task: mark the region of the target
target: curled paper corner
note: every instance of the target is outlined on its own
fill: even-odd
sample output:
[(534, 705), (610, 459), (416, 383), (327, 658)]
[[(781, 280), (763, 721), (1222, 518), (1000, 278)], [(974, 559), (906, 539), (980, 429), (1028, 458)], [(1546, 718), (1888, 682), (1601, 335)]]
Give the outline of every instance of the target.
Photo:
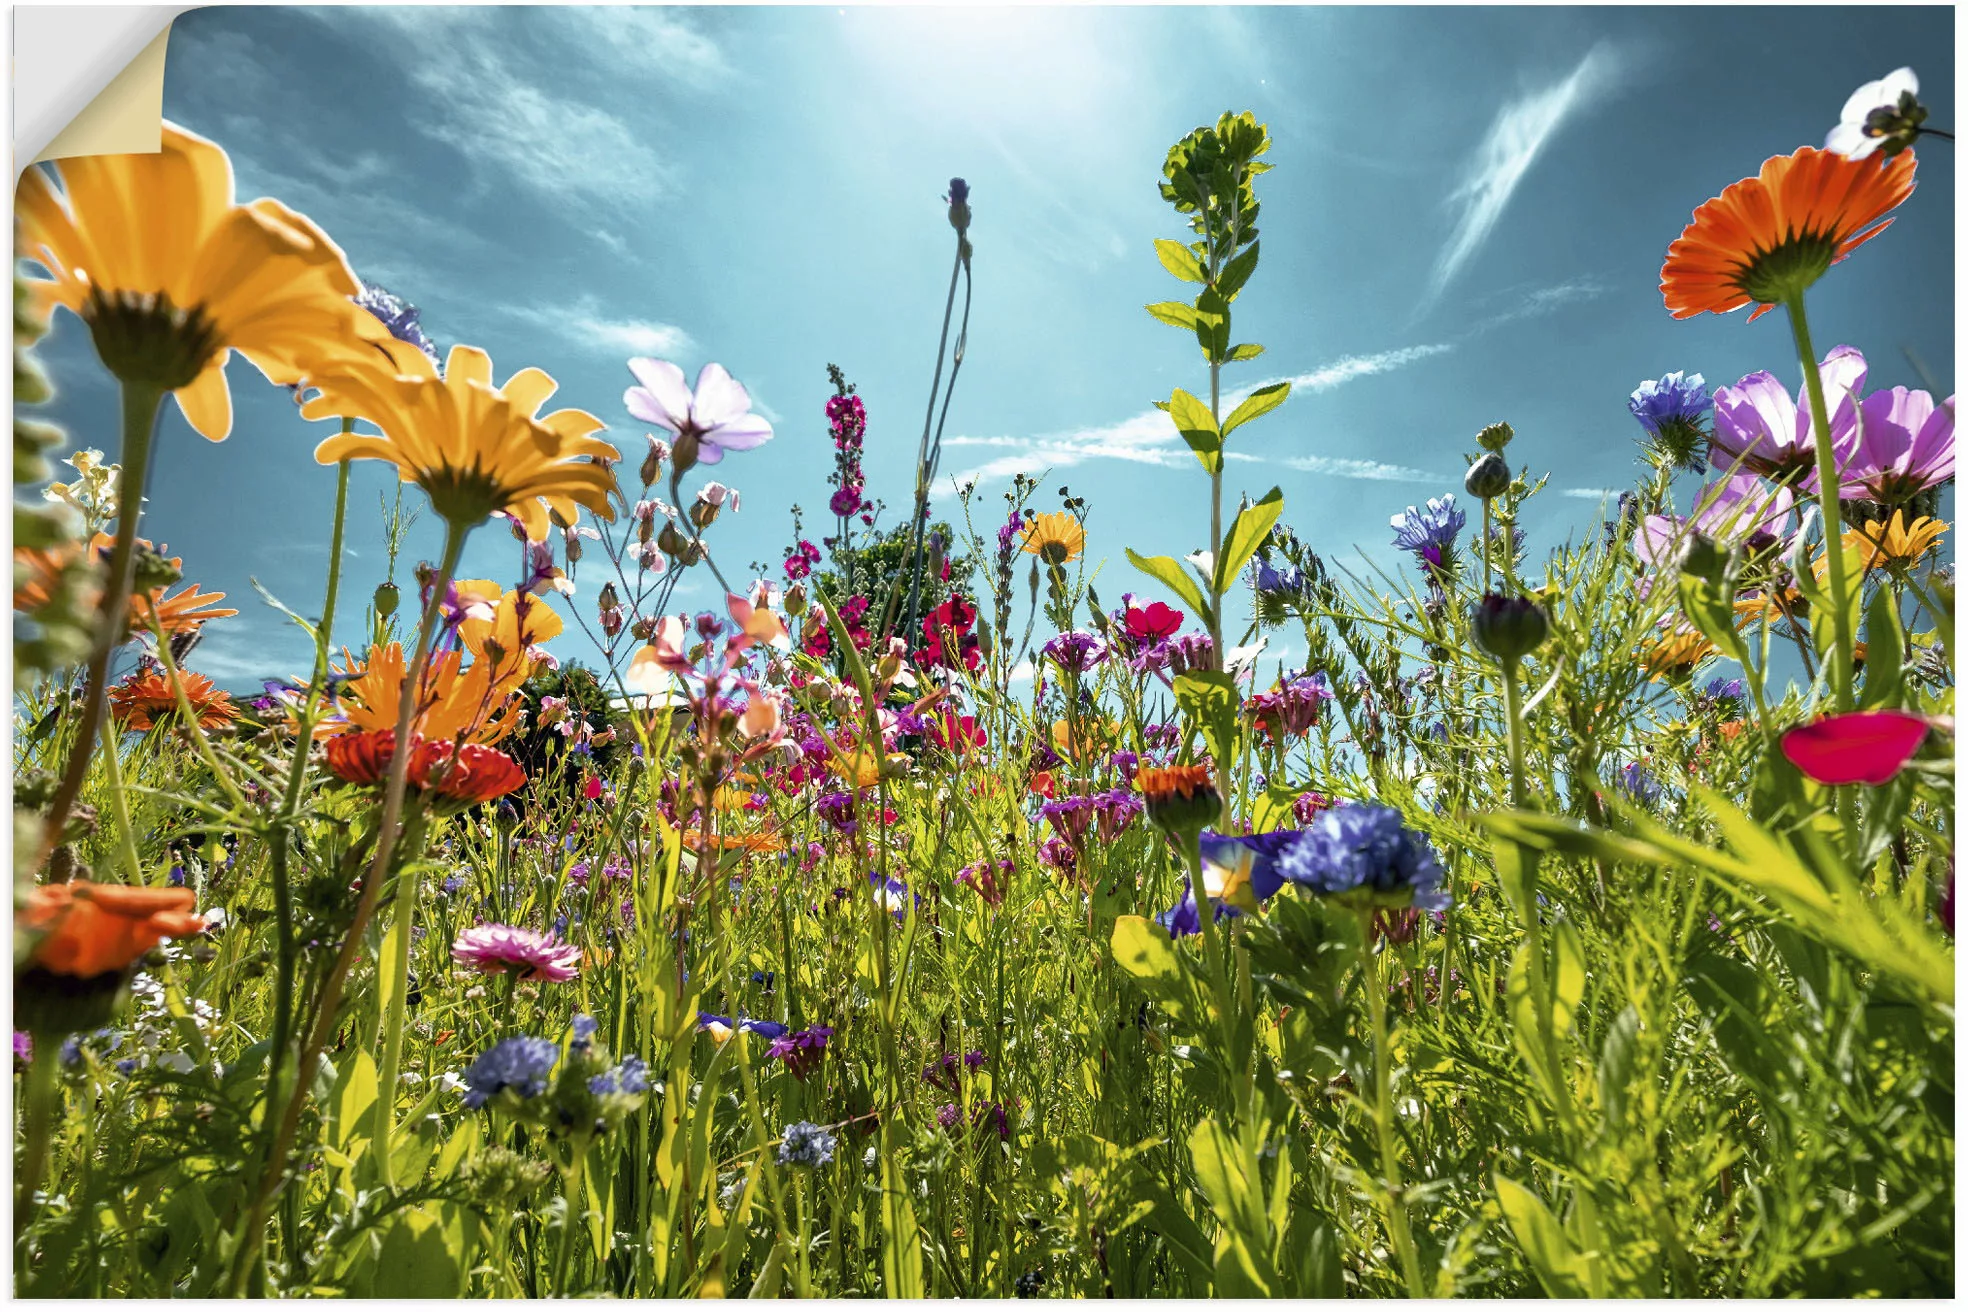
[(15, 7), (14, 42), (16, 171), (38, 162), (85, 155), (155, 152), (161, 148), (162, 107), (167, 48), (172, 25), (187, 6), (32, 6)]

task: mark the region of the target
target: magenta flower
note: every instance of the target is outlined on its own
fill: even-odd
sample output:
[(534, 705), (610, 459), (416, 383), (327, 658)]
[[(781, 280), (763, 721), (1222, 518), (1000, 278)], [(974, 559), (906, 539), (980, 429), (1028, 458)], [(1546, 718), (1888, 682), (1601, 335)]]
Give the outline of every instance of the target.
[(640, 356), (627, 362), (641, 386), (628, 388), (624, 395), (625, 408), (637, 419), (663, 427), (677, 436), (673, 455), (679, 472), (694, 464), (719, 464), (726, 450), (743, 451), (755, 448), (772, 439), (772, 429), (766, 419), (750, 413), (749, 393), (719, 363), (706, 364), (699, 373), (694, 393), (685, 383), (682, 369), (670, 362)]
[[(1726, 473), (1746, 471), (1778, 479), (1800, 475), (1791, 486), (1812, 492), (1816, 489), (1815, 449), (1807, 394), (1800, 392), (1796, 398), (1768, 371), (1759, 371), (1716, 391), (1710, 459), (1715, 468)], [(1857, 396), (1867, 376), (1867, 363), (1859, 350), (1843, 345), (1834, 348), (1819, 366), (1836, 464), (1843, 468), (1857, 443)]]
[(1953, 478), (1954, 397), (1950, 396), (1937, 407), (1929, 393), (1898, 387), (1874, 392), (1860, 402), (1856, 451), (1841, 467), (1841, 498), (1900, 503)]
[(1926, 738), (1929, 726), (1924, 718), (1898, 711), (1884, 710), (1835, 715), (1784, 733), (1780, 745), (1785, 756), (1808, 777), (1821, 784), (1838, 785), (1861, 783), (1877, 786), (1887, 783), (1906, 765)]
[(559, 982), (573, 979), (577, 974), (581, 956), (580, 948), (562, 942), (554, 935), (512, 926), (484, 924), (467, 929), (460, 933), (451, 951), (455, 961), (487, 974), (510, 973), (522, 980), (545, 980)]

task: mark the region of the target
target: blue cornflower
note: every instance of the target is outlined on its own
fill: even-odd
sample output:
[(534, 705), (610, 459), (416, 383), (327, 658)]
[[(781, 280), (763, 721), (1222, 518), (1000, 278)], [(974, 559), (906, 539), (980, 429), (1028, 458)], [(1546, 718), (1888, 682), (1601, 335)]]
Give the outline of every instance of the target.
[(177, 887), (183, 887), (186, 882), (186, 874), (182, 865), (173, 865), (167, 876), (167, 881), (170, 886)]
[(721, 1042), (728, 1038), (733, 1030), (742, 1030), (757, 1034), (768, 1040), (776, 1040), (788, 1033), (787, 1026), (777, 1022), (741, 1017), (735, 1022), (729, 1017), (699, 1011), (697, 1018), (697, 1029), (710, 1031), (714, 1039)]
[(1339, 895), (1362, 894), (1381, 905), (1413, 905), (1426, 910), (1445, 910), (1450, 900), (1442, 886), (1443, 873), (1427, 840), (1405, 826), (1398, 808), (1368, 804), (1348, 804), (1321, 813), (1278, 860), (1284, 878), (1320, 893)]
[[(1170, 910), (1156, 915), (1155, 920), (1173, 939), (1201, 933), (1200, 913), (1191, 884), (1185, 879), (1184, 892), (1180, 901)], [(1217, 922), (1242, 914), (1238, 909), (1224, 902), (1214, 901), (1214, 917)]]
[(572, 1043), (577, 1046), (586, 1045), (599, 1028), (599, 1022), (591, 1016), (584, 1014), (576, 1014), (571, 1023)]
[(82, 1048), (80, 1036), (72, 1035), (63, 1041), (59, 1054), (59, 1058), (62, 1065), (67, 1066), (79, 1065), (82, 1060)]
[(1640, 762), (1627, 764), (1620, 772), (1618, 783), (1620, 789), (1636, 802), (1650, 808), (1658, 805), (1664, 793), (1664, 787)]
[(795, 1122), (785, 1127), (777, 1157), (779, 1165), (804, 1166), (816, 1166), (831, 1162), (837, 1137), (822, 1126), (805, 1122)]
[(393, 337), (417, 348), (435, 363), (439, 361), (439, 353), (435, 344), (421, 325), (419, 309), (379, 286), (364, 282), (361, 294), (356, 297), (356, 302), (384, 324)]
[(136, 1058), (127, 1058), (116, 1061), (115, 1067), (118, 1072), (126, 1077), (134, 1074), (138, 1066)]
[(1648, 434), (1652, 445), (1669, 463), (1698, 473), (1702, 470), (1705, 445), (1709, 435), (1704, 424), (1715, 404), (1702, 375), (1673, 372), (1658, 380), (1646, 381), (1630, 395), (1629, 409)]
[(1456, 506), (1453, 493), (1427, 501), (1424, 508), (1408, 507), (1405, 511), (1390, 518), (1390, 527), (1396, 530), (1393, 546), (1414, 553), (1425, 563), (1437, 567), (1444, 565), (1458, 535), (1467, 523), (1467, 515)]
[(598, 1097), (605, 1097), (613, 1095), (638, 1095), (647, 1091), (647, 1067), (641, 1058), (632, 1056), (627, 1058), (619, 1065), (590, 1079), (588, 1087), (591, 1093)]
[(1704, 708), (1725, 709), (1725, 705), (1738, 708), (1744, 700), (1745, 688), (1742, 678), (1725, 679), (1718, 677), (1709, 681), (1697, 696), (1697, 703)]
[(511, 1090), (525, 1099), (546, 1093), (548, 1075), (560, 1058), (560, 1047), (548, 1039), (522, 1036), (503, 1040), (479, 1056), (465, 1074), (467, 1089), (463, 1102), (466, 1109), (477, 1110), (503, 1091)]
[(1303, 596), (1307, 590), (1303, 572), (1289, 564), (1282, 572), (1261, 559), (1257, 564), (1253, 584), (1256, 591), (1261, 597), (1289, 600)]

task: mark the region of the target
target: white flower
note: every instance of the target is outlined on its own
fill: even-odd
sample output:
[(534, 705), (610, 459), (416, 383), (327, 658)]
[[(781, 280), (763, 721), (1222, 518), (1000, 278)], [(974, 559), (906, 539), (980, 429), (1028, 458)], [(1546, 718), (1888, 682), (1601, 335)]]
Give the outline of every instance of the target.
[(731, 509), (735, 512), (739, 510), (739, 491), (714, 481), (705, 485), (697, 494), (697, 500), (713, 507), (722, 507), (728, 496), (731, 503)]
[(1825, 149), (1856, 159), (1867, 157), (1880, 146), (1889, 132), (1868, 131), (1868, 121), (1877, 110), (1898, 111), (1903, 95), (1917, 95), (1918, 87), (1917, 77), (1911, 68), (1901, 67), (1880, 80), (1863, 84), (1853, 93), (1844, 106), (1839, 124), (1829, 133), (1825, 141)]
[(1231, 648), (1225, 660), (1225, 672), (1238, 679), (1246, 677), (1254, 671), (1256, 662), (1268, 643), (1268, 638), (1261, 637), (1255, 644)]
[(628, 367), (642, 386), (626, 389), (624, 407), (637, 419), (663, 427), (695, 448), (695, 463), (717, 464), (726, 450), (744, 451), (756, 448), (773, 437), (771, 426), (764, 418), (750, 413), (749, 393), (718, 363), (708, 363), (700, 370), (694, 391), (685, 384), (682, 369), (670, 362), (640, 356), (628, 361)]

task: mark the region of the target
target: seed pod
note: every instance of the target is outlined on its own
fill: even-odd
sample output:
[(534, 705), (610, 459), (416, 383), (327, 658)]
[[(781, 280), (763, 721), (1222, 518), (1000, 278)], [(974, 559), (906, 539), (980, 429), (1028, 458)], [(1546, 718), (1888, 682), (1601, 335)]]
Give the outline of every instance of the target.
[(373, 595), (373, 606), (378, 617), (386, 619), (394, 615), (398, 608), (400, 600), (400, 589), (392, 582), (385, 582), (377, 587)]

